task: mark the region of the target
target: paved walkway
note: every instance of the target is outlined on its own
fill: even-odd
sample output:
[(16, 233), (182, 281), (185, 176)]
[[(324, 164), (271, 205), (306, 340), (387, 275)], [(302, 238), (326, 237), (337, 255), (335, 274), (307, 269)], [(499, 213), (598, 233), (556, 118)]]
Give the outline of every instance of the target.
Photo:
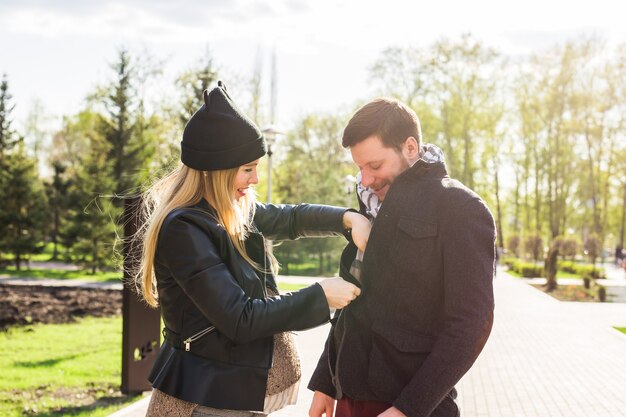
[[(496, 317), (492, 334), (483, 352), (474, 366), (458, 385), (462, 417), (611, 417), (626, 416), (626, 336), (612, 327), (626, 327), (626, 303), (582, 303), (560, 302), (528, 285), (524, 281), (500, 272), (495, 281), (496, 303)], [(300, 333), (296, 338), (303, 364), (303, 380), (298, 404), (271, 415), (278, 417), (306, 417), (312, 394), (305, 387), (320, 354), (328, 330), (327, 326)], [(144, 416), (148, 397), (112, 415), (116, 417)]]
[(560, 302), (514, 278), (502, 273), (496, 280), (496, 318), (492, 335), (477, 363), (463, 379), (459, 385), (464, 416), (494, 417), (499, 416), (532, 417), (538, 416), (597, 417), (626, 416), (626, 410), (626, 336), (611, 327), (626, 327), (626, 303), (586, 303)]

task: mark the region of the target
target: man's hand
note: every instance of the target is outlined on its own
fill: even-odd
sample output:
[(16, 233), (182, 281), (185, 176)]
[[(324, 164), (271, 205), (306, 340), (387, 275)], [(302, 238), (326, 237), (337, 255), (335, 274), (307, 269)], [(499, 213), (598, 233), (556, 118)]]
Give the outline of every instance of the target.
[(382, 413), (377, 416), (379, 417), (407, 417), (406, 415), (396, 408), (394, 407), (390, 407), (390, 408), (386, 410)]
[(319, 391), (315, 391), (309, 412), (309, 417), (320, 417), (325, 414), (328, 417), (333, 417), (335, 404), (335, 399)]

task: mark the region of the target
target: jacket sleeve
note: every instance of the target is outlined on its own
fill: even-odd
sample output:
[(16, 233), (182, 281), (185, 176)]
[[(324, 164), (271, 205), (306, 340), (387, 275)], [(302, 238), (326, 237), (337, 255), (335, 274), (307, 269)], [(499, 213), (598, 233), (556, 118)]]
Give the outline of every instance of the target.
[(343, 215), (348, 209), (338, 207), (314, 204), (278, 205), (257, 203), (254, 222), (261, 233), (267, 238), (273, 240), (293, 240), (303, 237), (318, 237), (341, 236), (346, 232), (343, 223)]
[[(319, 391), (331, 397), (336, 398), (336, 389), (334, 385), (330, 367), (331, 363), (330, 359), (332, 340), (334, 336), (335, 326), (333, 325), (330, 330), (324, 346), (324, 349), (318, 361), (318, 363), (312, 375), (307, 388), (312, 391)], [(335, 314), (335, 318), (338, 318), (339, 310)]]
[(485, 344), (492, 328), (494, 303), (493, 292), (493, 283), (495, 255), (495, 227), (492, 215), (482, 201), (477, 198), (470, 198), (465, 204), (450, 209), (454, 212), (446, 217), (450, 221), (440, 225), (442, 231), (441, 241), (444, 266), (443, 271), (444, 301), (444, 327), (426, 360), (393, 404), (397, 408), (410, 417), (427, 417), (453, 388), (474, 363)]
[(320, 284), (315, 284), (296, 292), (281, 296), (258, 299), (250, 299), (240, 287), (220, 256), (218, 250), (208, 234), (193, 223), (183, 217), (177, 217), (163, 225), (158, 242), (157, 259), (165, 265), (179, 285), (196, 306), (225, 336), (238, 343), (242, 343), (272, 335), (280, 332), (307, 329), (329, 321), (329, 307)]

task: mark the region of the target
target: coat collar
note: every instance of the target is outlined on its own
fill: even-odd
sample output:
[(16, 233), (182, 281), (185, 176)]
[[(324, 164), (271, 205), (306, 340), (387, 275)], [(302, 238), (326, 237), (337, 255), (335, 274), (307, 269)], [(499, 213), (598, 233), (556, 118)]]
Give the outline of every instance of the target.
[(401, 174), (402, 175), (406, 174), (412, 176), (422, 177), (443, 178), (448, 176), (447, 165), (443, 162), (430, 163), (420, 159), (411, 167), (407, 169), (405, 173)]

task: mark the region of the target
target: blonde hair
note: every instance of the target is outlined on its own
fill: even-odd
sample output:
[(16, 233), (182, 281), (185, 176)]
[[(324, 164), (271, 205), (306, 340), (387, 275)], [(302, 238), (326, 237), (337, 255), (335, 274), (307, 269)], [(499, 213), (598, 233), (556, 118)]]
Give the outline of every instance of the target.
[(266, 254), (270, 257), (270, 270), (268, 271), (251, 259), (245, 250), (245, 240), (250, 231), (255, 210), (255, 196), (252, 190), (238, 200), (234, 200), (232, 196), (233, 182), (240, 167), (224, 170), (200, 171), (181, 164), (167, 175), (153, 184), (144, 194), (142, 223), (137, 234), (142, 243), (142, 255), (138, 269), (135, 275), (135, 282), (145, 301), (152, 307), (158, 307), (158, 297), (154, 269), (155, 257), (159, 234), (162, 224), (169, 213), (178, 208), (196, 205), (202, 198), (206, 198), (209, 203), (216, 211), (218, 221), (227, 231), (235, 248), (243, 258), (259, 271), (266, 272), (277, 272), (278, 263), (270, 251)]

